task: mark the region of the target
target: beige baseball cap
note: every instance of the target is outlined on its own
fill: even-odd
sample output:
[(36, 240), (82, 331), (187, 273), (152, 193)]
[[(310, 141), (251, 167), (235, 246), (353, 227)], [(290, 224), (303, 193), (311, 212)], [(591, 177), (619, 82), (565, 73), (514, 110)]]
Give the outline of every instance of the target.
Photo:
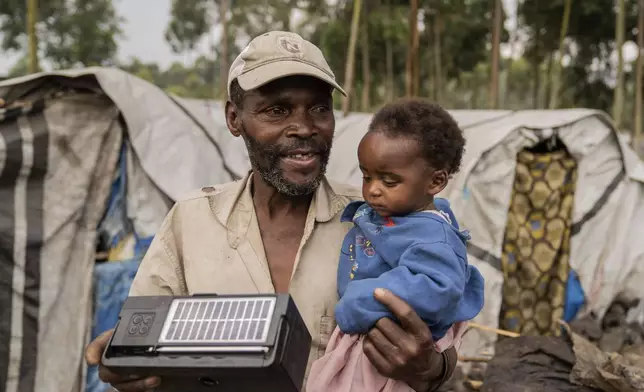
[(345, 92), (336, 81), (333, 73), (319, 48), (296, 33), (280, 31), (271, 31), (254, 38), (233, 62), (230, 69), (228, 79), (228, 94), (230, 95), (230, 83), (236, 79), (243, 90), (252, 90), (279, 78), (295, 75), (308, 75), (319, 79), (329, 84), (346, 96)]

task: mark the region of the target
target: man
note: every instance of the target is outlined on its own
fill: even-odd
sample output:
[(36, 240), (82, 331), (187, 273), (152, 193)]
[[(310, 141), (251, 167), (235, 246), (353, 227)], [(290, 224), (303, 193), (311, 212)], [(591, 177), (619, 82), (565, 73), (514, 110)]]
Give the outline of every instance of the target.
[[(332, 144), (335, 122), (332, 106), (332, 90), (336, 89), (343, 93), (320, 50), (316, 46), (293, 33), (273, 31), (253, 39), (231, 66), (228, 83), (229, 97), (225, 110), (227, 125), (231, 133), (245, 140), (253, 170), (241, 181), (203, 189), (177, 202), (165, 219), (143, 261), (131, 288), (130, 295), (187, 295), (197, 293), (248, 293), (289, 292), (294, 299), (313, 338), (309, 364), (322, 355), (334, 327), (333, 308), (337, 301), (336, 272), (341, 242), (351, 225), (340, 222), (340, 215), (347, 203), (360, 197), (359, 190), (328, 182), (324, 175)], [(417, 391), (433, 391), (449, 378), (456, 364), (456, 353), (453, 348), (441, 354), (435, 352), (429, 329), (407, 304), (388, 292), (378, 290), (373, 294), (398, 317), (400, 325), (389, 319), (380, 319), (365, 339), (364, 352), (382, 375), (406, 382)], [(152, 388), (163, 380), (155, 379), (122, 378), (101, 367), (100, 378), (121, 392), (140, 391)], [(89, 365), (97, 365), (112, 331), (108, 331), (88, 346), (85, 356)]]

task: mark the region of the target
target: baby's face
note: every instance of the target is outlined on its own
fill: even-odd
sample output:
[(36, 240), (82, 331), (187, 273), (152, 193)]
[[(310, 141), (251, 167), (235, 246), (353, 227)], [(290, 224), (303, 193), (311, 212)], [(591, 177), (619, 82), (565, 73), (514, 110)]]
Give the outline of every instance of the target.
[(400, 137), (390, 137), (381, 132), (369, 132), (361, 141), (358, 150), (358, 157), (363, 177), (362, 193), (366, 202), (383, 217), (404, 215), (416, 211), (420, 211), (432, 207), (433, 195), (443, 188), (444, 184), (437, 190), (435, 178), (436, 171), (431, 169), (421, 155), (421, 149), (416, 141)]

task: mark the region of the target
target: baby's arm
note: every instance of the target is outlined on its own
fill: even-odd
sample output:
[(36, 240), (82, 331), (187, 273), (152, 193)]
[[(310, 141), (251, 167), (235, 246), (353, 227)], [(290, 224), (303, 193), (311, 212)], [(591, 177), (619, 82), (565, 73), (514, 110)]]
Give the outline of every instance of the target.
[(376, 278), (355, 280), (350, 282), (335, 309), (335, 317), (339, 327), (345, 334), (367, 333), (381, 317), (393, 317), (388, 309), (374, 298), (373, 293), (376, 288), (388, 289), (409, 304), (423, 320), (431, 326), (437, 326), (435, 333), (448, 328), (453, 322), (458, 309), (459, 302), (463, 295), (467, 279), (467, 267), (465, 261), (459, 258), (449, 244), (442, 242), (418, 244), (408, 249), (402, 254), (398, 266)]

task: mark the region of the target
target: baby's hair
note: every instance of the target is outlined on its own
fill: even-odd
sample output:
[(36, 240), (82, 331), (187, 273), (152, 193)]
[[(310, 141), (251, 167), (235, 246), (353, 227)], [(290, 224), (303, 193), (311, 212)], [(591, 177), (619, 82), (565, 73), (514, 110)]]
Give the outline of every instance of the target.
[(385, 105), (376, 112), (370, 124), (368, 132), (381, 132), (390, 137), (398, 137), (411, 138), (419, 142), (423, 156), (429, 165), (436, 170), (445, 169), (450, 175), (458, 172), (464, 151), (465, 141), (462, 131), (456, 122), (448, 112), (437, 104), (421, 99), (401, 99)]

